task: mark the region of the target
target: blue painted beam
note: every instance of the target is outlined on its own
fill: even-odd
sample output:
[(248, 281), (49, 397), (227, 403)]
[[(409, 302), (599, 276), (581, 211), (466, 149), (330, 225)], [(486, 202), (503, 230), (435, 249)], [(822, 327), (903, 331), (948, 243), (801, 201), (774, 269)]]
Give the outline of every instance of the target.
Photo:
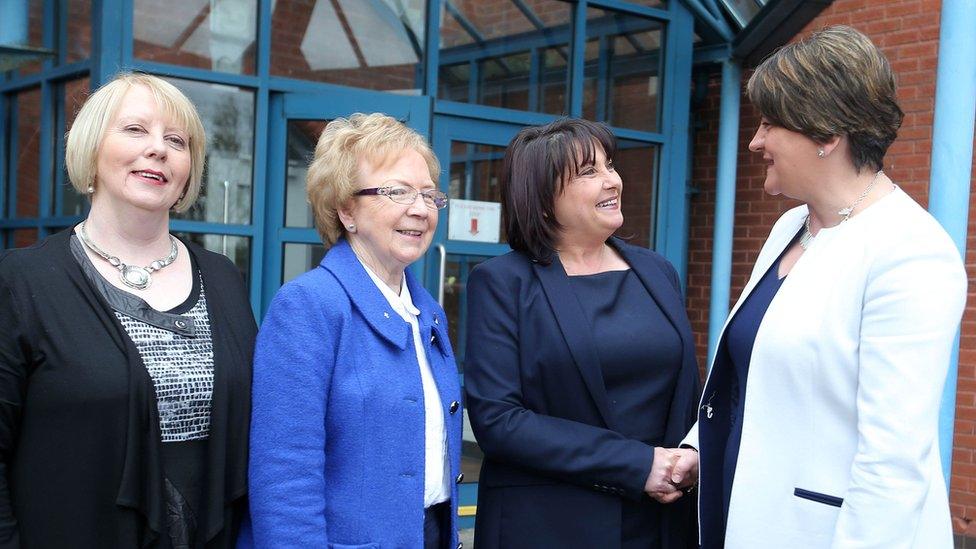
[(726, 60), (722, 65), (722, 78), (717, 160), (716, 189), (709, 315), (708, 364), (709, 369), (723, 327), (729, 311), (735, 203), (735, 195), (740, 107), (741, 67), (736, 61)]
[(683, 3), (675, 1), (668, 4), (672, 19), (665, 36), (664, 83), (662, 87), (661, 118), (660, 128), (667, 139), (662, 145), (660, 155), (660, 165), (655, 212), (656, 218), (652, 239), (656, 250), (673, 263), (684, 288), (686, 284), (689, 219), (689, 173), (688, 168), (690, 109), (692, 72), (691, 55), (693, 44), (694, 18)]
[[(940, 29), (929, 196), (929, 210), (951, 236), (961, 255), (965, 259), (970, 197), (970, 177), (973, 159), (973, 137), (976, 117), (976, 35), (972, 32), (976, 21), (976, 3), (972, 0), (945, 0), (942, 5)], [(957, 334), (940, 410), (940, 450), (947, 488), (950, 480), (958, 366), (959, 339)]]
[(29, 44), (29, 17), (28, 0), (0, 0), (0, 12), (3, 16), (0, 20), (0, 44), (14, 46), (24, 46)]
[(735, 34), (726, 22), (722, 19), (714, 16), (702, 2), (701, 0), (682, 0), (682, 3), (690, 9), (694, 13), (697, 18), (705, 23), (726, 42), (731, 42)]

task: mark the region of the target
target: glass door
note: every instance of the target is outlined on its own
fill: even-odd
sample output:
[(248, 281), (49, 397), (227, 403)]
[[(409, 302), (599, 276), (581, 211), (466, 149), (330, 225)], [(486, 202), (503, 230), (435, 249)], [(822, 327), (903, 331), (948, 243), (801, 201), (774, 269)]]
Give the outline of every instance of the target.
[[(263, 272), (261, 313), (265, 311), (278, 288), (287, 281), (315, 267), (327, 251), (314, 227), (311, 208), (306, 199), (305, 177), (321, 132), (330, 120), (358, 112), (382, 112), (400, 120), (423, 135), (429, 135), (430, 99), (418, 96), (402, 96), (365, 90), (343, 91), (317, 93), (286, 93), (271, 96), (270, 114), (266, 217), (264, 239), (265, 260)], [(424, 273), (424, 258), (415, 267), (418, 273)]]
[[(433, 124), (433, 145), (442, 167), (440, 187), (451, 198), (446, 214), (442, 214), (428, 255), (427, 272), (428, 287), (445, 309), (462, 383), (466, 350), (466, 283), (471, 270), (480, 262), (509, 251), (501, 221), (500, 175), (506, 145), (523, 126), (498, 122), (492, 122), (449, 116), (435, 116)], [(459, 493), (462, 527), (473, 517), (482, 454), (473, 435), (465, 408), (462, 455), (462, 470), (465, 476)]]

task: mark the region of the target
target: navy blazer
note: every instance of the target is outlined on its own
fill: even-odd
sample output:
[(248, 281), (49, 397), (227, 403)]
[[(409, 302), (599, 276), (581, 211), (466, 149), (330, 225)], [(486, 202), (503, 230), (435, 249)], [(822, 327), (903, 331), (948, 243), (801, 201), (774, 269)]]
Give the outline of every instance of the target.
[[(425, 450), (424, 395), (410, 326), (396, 313), (343, 238), (332, 247), (318, 267), (281, 287), (261, 326), (255, 353), (250, 458), (250, 525), (245, 525), (239, 547), (334, 547), (338, 548), (423, 547)], [(451, 478), (452, 548), (457, 543), (455, 525), (462, 425), (459, 379), (443, 310), (409, 271), (404, 275), (415, 306), (420, 310), (418, 322), (428, 361), (440, 396), (447, 435), (447, 457)]]
[[(468, 284), (468, 336), (465, 381), (468, 411), (473, 430), (485, 454), (479, 488), (476, 545), (479, 549), (534, 547), (612, 549), (621, 545), (621, 498), (640, 499), (653, 461), (654, 447), (622, 435), (617, 421), (641, 421), (641, 417), (614, 419), (589, 325), (558, 257), (549, 266), (534, 262), (518, 251), (481, 263), (471, 274)], [(665, 446), (676, 447), (694, 422), (699, 386), (699, 374), (692, 335), (675, 270), (660, 254), (611, 238), (609, 242), (628, 263), (679, 334), (684, 354), (666, 423)], [(696, 546), (693, 497), (686, 497), (664, 508), (663, 546), (670, 548)]]

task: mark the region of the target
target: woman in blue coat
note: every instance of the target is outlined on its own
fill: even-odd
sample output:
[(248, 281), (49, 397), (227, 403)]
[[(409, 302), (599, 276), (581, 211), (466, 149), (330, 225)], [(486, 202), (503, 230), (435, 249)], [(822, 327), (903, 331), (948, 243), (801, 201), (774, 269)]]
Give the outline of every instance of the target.
[(329, 123), (319, 141), (307, 178), (307, 190), (318, 230), (329, 250), (319, 266), (283, 286), (275, 297), (260, 330), (255, 356), (250, 461), (250, 527), (241, 544), (259, 547), (424, 548), (441, 549), (458, 545), (455, 525), (462, 425), (458, 377), (443, 310), (406, 268), (426, 252), (447, 197), (435, 187), (440, 167), (425, 139), (389, 116), (357, 114)]

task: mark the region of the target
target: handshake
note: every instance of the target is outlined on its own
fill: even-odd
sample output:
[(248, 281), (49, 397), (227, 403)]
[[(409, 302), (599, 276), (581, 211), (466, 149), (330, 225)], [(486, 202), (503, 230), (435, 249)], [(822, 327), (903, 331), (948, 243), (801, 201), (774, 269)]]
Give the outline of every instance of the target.
[(653, 464), (649, 475), (645, 483), (645, 493), (661, 503), (672, 503), (691, 490), (698, 481), (698, 452), (690, 448), (665, 448), (655, 447)]

